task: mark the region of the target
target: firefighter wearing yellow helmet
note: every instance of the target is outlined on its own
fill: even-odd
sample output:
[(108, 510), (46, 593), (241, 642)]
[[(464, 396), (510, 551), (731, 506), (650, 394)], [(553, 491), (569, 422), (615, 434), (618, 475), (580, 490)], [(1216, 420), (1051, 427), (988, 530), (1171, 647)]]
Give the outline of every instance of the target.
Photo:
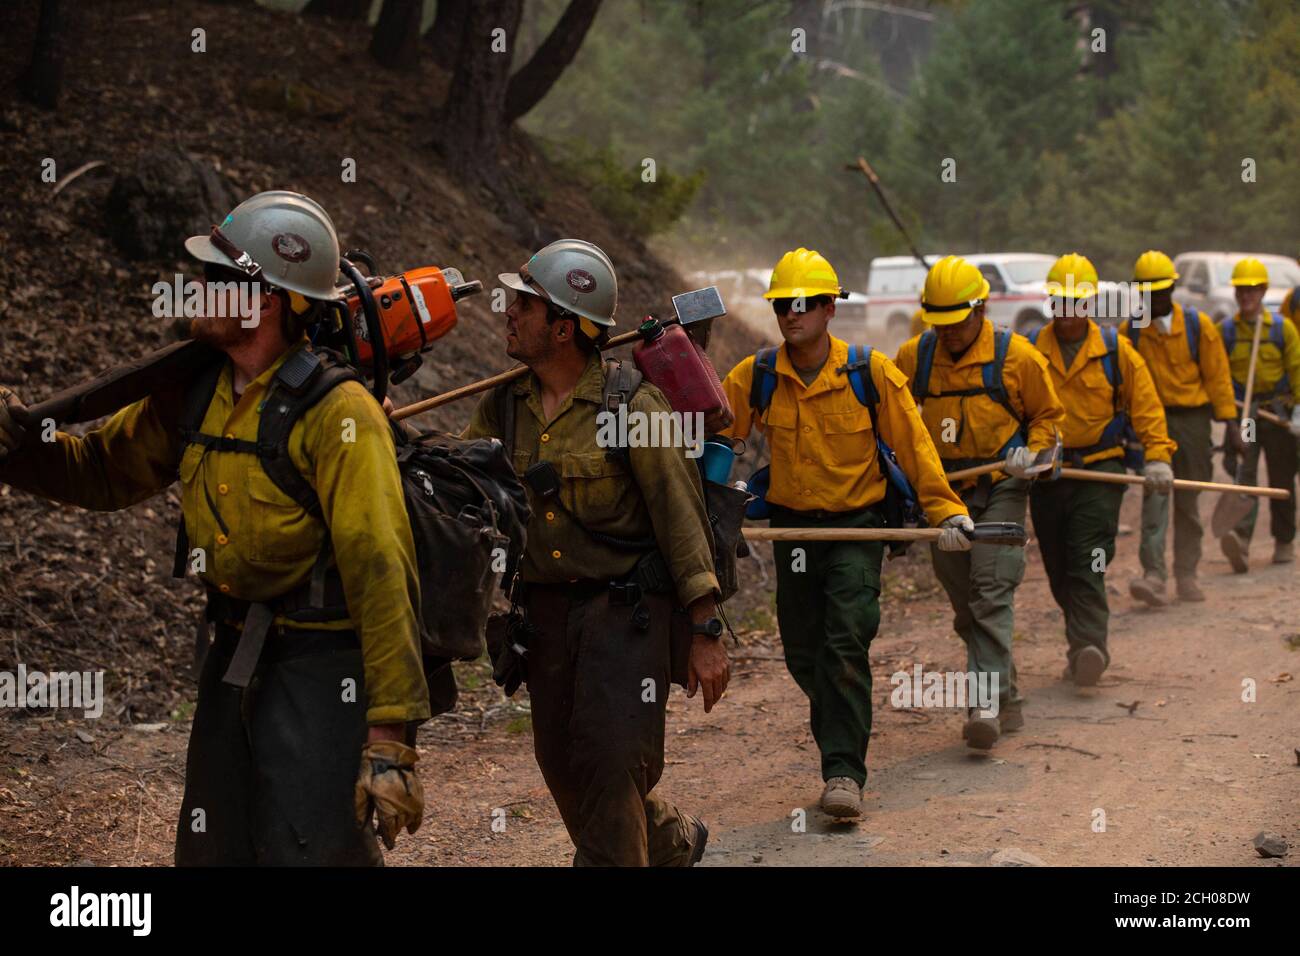
[[(906, 378), (884, 354), (845, 343), (828, 332), (842, 288), (832, 265), (817, 252), (802, 248), (786, 253), (774, 269), (768, 293), (784, 342), (743, 360), (726, 376), (724, 387), (736, 418), (727, 435), (743, 439), (756, 427), (767, 437), (772, 454), (765, 502), (773, 527), (881, 527), (889, 520), (884, 509), (887, 477), (881, 458), (891, 448), (930, 524), (944, 528), (940, 549), (969, 549), (971, 543), (961, 529), (973, 527), (965, 507), (946, 482), (938, 453), (908, 391)], [(824, 811), (838, 818), (859, 816), (872, 718), (872, 684), (868, 647), (878, 628), (880, 577), (883, 548), (881, 542), (796, 542), (776, 543), (778, 621), (788, 669), (811, 702), (812, 732), (820, 750)]]
[[(1300, 433), (1300, 336), (1292, 322), (1279, 313), (1272, 313), (1262, 305), (1270, 284), (1266, 266), (1252, 256), (1238, 261), (1233, 270), (1231, 279), (1239, 312), (1221, 323), (1220, 332), (1227, 351), (1236, 400), (1244, 400), (1245, 385), (1249, 376), (1251, 348), (1256, 323), (1262, 323), (1259, 349), (1255, 366), (1251, 416), (1255, 429), (1254, 440), (1246, 442), (1239, 466), (1233, 469), (1239, 483), (1256, 484), (1261, 451), (1267, 459), (1269, 486), (1293, 490), (1297, 474), (1297, 437)], [(1296, 506), (1293, 498), (1270, 501), (1270, 529), (1274, 540), (1273, 563), (1288, 563), (1294, 560), (1294, 540), (1296, 533)], [(1232, 531), (1220, 539), (1221, 548), (1236, 573), (1248, 571), (1248, 550), (1258, 512), (1257, 501)], [(1261, 407), (1290, 420), (1290, 427), (1265, 421), (1253, 413)], [(1229, 459), (1224, 466), (1235, 464)]]
[[(912, 394), (920, 405), (922, 418), (948, 472), (1003, 460), (1006, 469), (956, 484), (973, 521), (1024, 523), (1029, 487), (1027, 471), (1037, 452), (1055, 447), (1065, 412), (1048, 375), (1046, 359), (1023, 337), (995, 327), (985, 314), (989, 284), (978, 268), (958, 256), (947, 256), (928, 270), (922, 302), (923, 319), (932, 327), (902, 345), (895, 363), (910, 380)], [(1023, 720), (1012, 653), (1015, 590), (1024, 576), (1024, 549), (977, 545), (968, 552), (932, 551), (933, 566), (954, 608), (954, 628), (966, 645), (970, 672), (997, 674), (1000, 700), (995, 717), (971, 710), (963, 729), (963, 737), (971, 748), (990, 749), (1002, 733), (1021, 728)]]
[[(1132, 283), (1141, 296), (1135, 315), (1122, 325), (1121, 332), (1145, 359), (1163, 406), (1169, 437), (1178, 445), (1171, 462), (1175, 477), (1206, 482), (1213, 476), (1211, 420), (1224, 421), (1227, 444), (1239, 453), (1242, 446), (1227, 359), (1216, 324), (1209, 315), (1174, 302), (1172, 296), (1179, 276), (1170, 257), (1157, 250), (1147, 250), (1135, 261)], [(1143, 576), (1130, 582), (1130, 594), (1152, 607), (1164, 606), (1167, 576), (1165, 553), (1171, 496), (1144, 490), (1140, 554)], [(1197, 603), (1205, 599), (1196, 579), (1201, 550), (1202, 528), (1200, 523), (1197, 492), (1180, 490), (1173, 493), (1174, 553), (1173, 565), (1178, 599)]]
[[(1128, 340), (1113, 327), (1101, 328), (1092, 318), (1099, 284), (1096, 269), (1086, 257), (1074, 252), (1060, 257), (1049, 271), (1047, 286), (1054, 318), (1031, 339), (1047, 359), (1052, 382), (1066, 409), (1063, 433), (1066, 465), (1101, 472), (1124, 473), (1127, 465), (1142, 467), (1148, 486), (1155, 492), (1169, 493), (1173, 478), (1170, 460), (1177, 445), (1168, 438), (1162, 406), (1146, 362)], [(1066, 677), (1080, 686), (1094, 686), (1110, 661), (1107, 642), (1109, 614), (1104, 569), (1113, 558), (1124, 485), (1093, 481), (1063, 479), (1055, 482), (1036, 482), (1030, 493), (1030, 510), (1052, 593), (1064, 615), (1068, 645)], [(1124, 459), (1130, 438), (1144, 449), (1144, 464)]]

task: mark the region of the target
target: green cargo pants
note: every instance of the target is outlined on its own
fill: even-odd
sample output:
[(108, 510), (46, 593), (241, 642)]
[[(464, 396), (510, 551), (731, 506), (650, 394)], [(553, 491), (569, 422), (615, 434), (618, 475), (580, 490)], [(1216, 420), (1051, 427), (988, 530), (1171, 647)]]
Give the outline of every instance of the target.
[[(1237, 484), (1257, 485), (1259, 458), (1262, 451), (1267, 460), (1268, 486), (1292, 490), (1293, 497), (1283, 500), (1270, 499), (1270, 532), (1277, 543), (1293, 542), (1296, 535), (1296, 505), (1294, 491), (1297, 475), (1297, 441), (1287, 428), (1257, 418), (1256, 423), (1256, 441), (1247, 444), (1237, 471)], [(1245, 543), (1251, 541), (1258, 514), (1260, 499), (1256, 498), (1250, 512), (1238, 524), (1234, 530)]]
[[(1023, 577), (1025, 566), (1024, 548), (976, 543), (969, 552), (944, 552), (931, 544), (931, 555), (936, 575), (948, 595), (954, 611), (953, 627), (967, 647), (967, 670), (976, 673), (997, 673), (1000, 705), (1019, 700), (1012, 651), (1014, 627), (1014, 594)], [(1029, 482), (1008, 477), (992, 486), (975, 487), (962, 495), (974, 522), (1024, 522)]]
[[(1070, 664), (1086, 646), (1098, 647), (1109, 664), (1107, 641), (1109, 614), (1104, 570), (1113, 558), (1124, 485), (1080, 480), (1060, 479), (1051, 482), (1035, 481), (1030, 493), (1030, 513), (1053, 597), (1064, 614)], [(1090, 470), (1122, 473), (1126, 470), (1119, 459), (1110, 459), (1085, 466)]]
[[(787, 668), (809, 700), (811, 730), (819, 748), (823, 780), (845, 775), (862, 786), (866, 780), (865, 761), (872, 721), (872, 678), (867, 650), (879, 627), (880, 573), (884, 547), (882, 542), (776, 542), (774, 548), (777, 578), (778, 621)], [(883, 519), (876, 509), (844, 514), (797, 512), (774, 507), (771, 527), (882, 527)]]
[[(1202, 551), (1203, 530), (1199, 514), (1199, 492), (1179, 490), (1170, 495), (1144, 491), (1142, 510), (1142, 538), (1140, 548), (1140, 562), (1145, 573), (1167, 580), (1165, 553), (1171, 496), (1174, 510), (1174, 573), (1177, 578), (1195, 578)], [(1172, 457), (1172, 466), (1175, 478), (1202, 481), (1212, 480), (1211, 406), (1193, 408), (1165, 407), (1168, 435), (1178, 446)]]

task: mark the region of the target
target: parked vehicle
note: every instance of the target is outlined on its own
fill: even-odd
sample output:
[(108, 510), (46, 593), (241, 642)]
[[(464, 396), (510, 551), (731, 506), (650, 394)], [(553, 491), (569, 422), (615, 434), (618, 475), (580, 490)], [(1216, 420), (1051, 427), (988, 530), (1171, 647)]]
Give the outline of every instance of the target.
[[(978, 267), (990, 284), (987, 306), (988, 317), (1000, 328), (1009, 328), (1024, 334), (1045, 324), (1048, 317), (1045, 288), (1047, 272), (1055, 260), (1055, 256), (1033, 253), (995, 253), (968, 255), (964, 258)], [(912, 317), (917, 309), (927, 270), (913, 256), (878, 257), (871, 262), (867, 292), (867, 320), (864, 333), (868, 341), (874, 340), (892, 344), (902, 341), (910, 335)], [(937, 261), (939, 255), (928, 256), (930, 262)]]
[(1174, 300), (1185, 307), (1190, 306), (1210, 315), (1218, 322), (1235, 315), (1237, 308), (1230, 280), (1232, 269), (1237, 262), (1249, 256), (1259, 259), (1268, 270), (1270, 287), (1264, 298), (1264, 307), (1270, 310), (1278, 309), (1287, 293), (1293, 288), (1300, 285), (1300, 268), (1295, 259), (1282, 255), (1241, 252), (1208, 252), (1199, 251), (1182, 253), (1174, 258), (1174, 266), (1180, 277), (1174, 292)]

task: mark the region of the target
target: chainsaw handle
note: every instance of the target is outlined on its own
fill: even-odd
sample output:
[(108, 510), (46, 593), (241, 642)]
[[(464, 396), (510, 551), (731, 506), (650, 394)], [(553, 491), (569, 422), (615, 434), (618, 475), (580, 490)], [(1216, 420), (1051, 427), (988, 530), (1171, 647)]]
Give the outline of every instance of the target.
[(1021, 525), (1013, 522), (984, 522), (975, 524), (973, 530), (963, 532), (972, 542), (1019, 547), (1025, 547), (1028, 540), (1027, 530)]
[(372, 350), (373, 374), (373, 385), (371, 390), (377, 402), (382, 405), (387, 392), (389, 370), (388, 357), (381, 324), (373, 292), (369, 284), (356, 267), (347, 257), (340, 257), (339, 264), (340, 271), (353, 283), (364, 316)]

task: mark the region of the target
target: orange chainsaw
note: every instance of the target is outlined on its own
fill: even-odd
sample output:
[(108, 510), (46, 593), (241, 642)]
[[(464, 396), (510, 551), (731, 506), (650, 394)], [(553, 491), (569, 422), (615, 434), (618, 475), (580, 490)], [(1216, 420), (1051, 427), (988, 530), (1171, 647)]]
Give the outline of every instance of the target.
[[(337, 320), (323, 331), (328, 343), (344, 352), (350, 362), (374, 380), (373, 392), (381, 403), (389, 383), (398, 384), (414, 373), (422, 363), (421, 355), (434, 341), (451, 331), (457, 322), (456, 302), (483, 290), (481, 281), (465, 281), (459, 269), (428, 266), (385, 277), (378, 276), (371, 256), (353, 249), (340, 258), (340, 271), (350, 282), (341, 299), (331, 303)], [(353, 261), (363, 263), (370, 274), (364, 277)]]

